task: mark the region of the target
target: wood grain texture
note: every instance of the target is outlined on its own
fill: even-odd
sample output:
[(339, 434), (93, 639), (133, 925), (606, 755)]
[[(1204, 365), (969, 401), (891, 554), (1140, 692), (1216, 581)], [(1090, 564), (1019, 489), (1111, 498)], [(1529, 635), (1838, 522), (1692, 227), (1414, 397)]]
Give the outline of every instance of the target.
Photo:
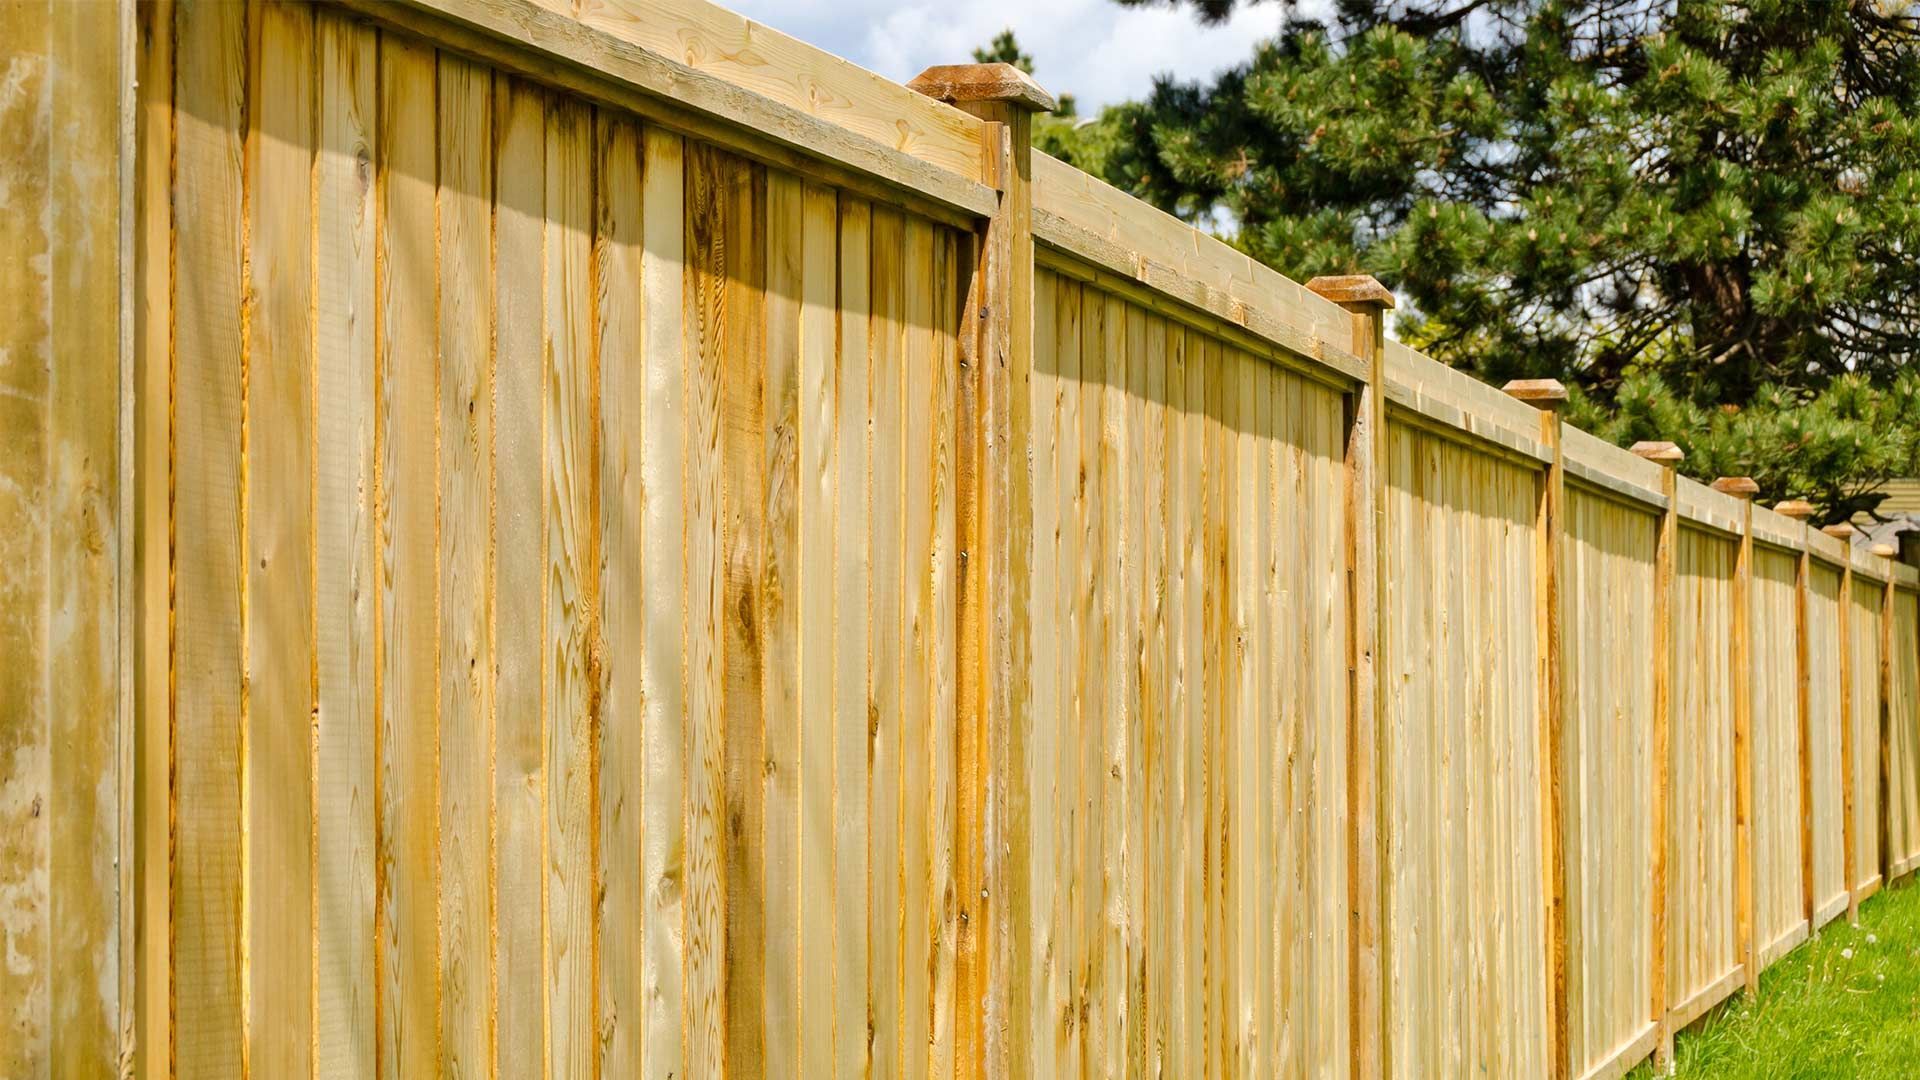
[(549, 1067), (554, 1074), (585, 1075), (592, 1070), (595, 1010), (593, 970), (596, 947), (594, 846), (595, 734), (599, 721), (599, 667), (603, 660), (598, 593), (598, 360), (595, 337), (594, 189), (591, 112), (574, 102), (557, 101), (547, 115), (544, 350), (546, 359), (546, 469), (544, 495), (547, 541), (545, 640), (546, 976)]
[(1846, 831), (1844, 826), (1841, 691), (1840, 626), (1843, 616), (1840, 571), (1816, 559), (1809, 568), (1807, 629), (1808, 649), (1808, 702), (1807, 743), (1813, 860), (1812, 885), (1815, 912), (1830, 910), (1835, 900), (1845, 901), (1849, 886), (1844, 874)]
[(869, 792), (868, 758), (870, 723), (871, 549), (868, 522), (872, 477), (869, 463), (872, 437), (870, 414), (871, 357), (872, 207), (863, 201), (843, 198), (838, 208), (838, 355), (834, 375), (833, 456), (835, 505), (833, 739), (833, 1044), (832, 1071), (839, 1075), (865, 1075), (868, 1065), (870, 1026), (868, 1002)]
[(175, 200), (175, 426), (176, 580), (174, 606), (175, 690), (174, 1031), (194, 1034), (174, 1041), (175, 1071), (185, 1077), (234, 1075), (243, 1057), (242, 924), (241, 758), (242, 392), (243, 143), (246, 78), (246, 9), (209, 2), (176, 8), (176, 82), (176, 177), (193, 177), (191, 196)]
[(6, 897), (4, 931), (10, 961), (0, 971), (5, 1042), (0, 1045), (0, 1065), (21, 1076), (48, 1074), (51, 1040), (49, 891), (51, 819), (45, 816), (52, 780), (46, 673), (49, 650), (49, 521), (53, 314), (46, 305), (52, 238), (48, 160), (54, 84), (50, 8), (43, 4), (17, 4), (0, 13), (0, 26), (11, 43), (12, 90), (0, 103), (0, 180), (7, 192), (0, 233), (12, 255), (0, 267), (0, 285), (7, 287), (0, 346), (10, 361), (0, 373), (0, 415), (13, 444), (0, 459), (0, 507), (17, 526), (1, 541), (0, 642), (18, 660), (0, 684), (0, 705), (10, 719), (0, 737), (0, 861), (0, 892)]
[(906, 358), (904, 224), (899, 214), (875, 207), (872, 218), (870, 407), (872, 424), (869, 535), (872, 583), (870, 597), (869, 797), (868, 863), (870, 886), (867, 915), (870, 1068), (874, 1077), (898, 1077), (906, 1019), (900, 1004), (904, 962), (902, 951), (903, 768), (901, 718), (903, 710), (904, 618), (904, 390)]
[(645, 905), (642, 971), (641, 1076), (659, 1080), (684, 1074), (683, 1030), (689, 854), (686, 803), (691, 672), (687, 665), (691, 642), (689, 511), (689, 462), (688, 359), (682, 328), (686, 274), (684, 143), (676, 136), (648, 128), (643, 134), (643, 229), (640, 361), (644, 366), (640, 424), (641, 576), (646, 604), (639, 678), (644, 743), (641, 875)]
[[(1377, 327), (1102, 189), (1081, 188), (1031, 284), (1032, 370), (987, 297), (1031, 238), (1015, 193), (982, 233), (927, 212), (959, 179), (904, 195), (899, 169), (859, 181), (682, 101), (640, 105), (591, 64), (646, 52), (575, 20), (638, 23), (624, 8), (437, 0), (365, 21), (298, 5), (186, 5), (143, 12), (134, 456), (140, 822), (137, 1022), (154, 1069), (372, 1075), (1132, 1075), (1543, 1074), (1556, 1068), (1551, 857), (1565, 853), (1566, 1066), (1616, 1076), (1829, 917), (1920, 861), (1913, 576), (1739, 504), (1567, 431), (1563, 551), (1539, 547), (1540, 471), (1555, 445), (1529, 410), (1398, 345), (1371, 363)], [(113, 993), (70, 994), (108, 955), (89, 944), (115, 898), (72, 891), (100, 867), (74, 852), (107, 820), (84, 786), (110, 748), (74, 722), (103, 683), (101, 613), (56, 643), (49, 629), (104, 581), (105, 431), (86, 422), (109, 367), (69, 380), (45, 357), (8, 371), (9, 503), (28, 521), (5, 632), (31, 662), (4, 690), (31, 721), (6, 762), (8, 945), (27, 965), (0, 1059), (33, 1076), (66, 1030), (99, 1044)], [(805, 55), (732, 18), (634, 29), (786, 95), (808, 79)], [(1742, 965), (1734, 590), (1740, 535), (1751, 535), (1751, 952)], [(78, 116), (30, 69), (7, 160), (57, 155), (43, 118)], [(507, 31), (537, 62), (431, 14), (529, 12)], [(1006, 118), (972, 130), (965, 160), (1005, 156)], [(1540, 686), (1558, 674), (1566, 723), (1542, 742)], [(45, 325), (10, 323), (7, 344), (43, 356)], [(768, 116), (867, 107), (825, 97)], [(709, 52), (721, 38), (766, 46), (766, 55)]]
[(547, 472), (546, 399), (549, 392), (543, 335), (545, 300), (542, 288), (547, 210), (546, 95), (531, 85), (494, 76), (495, 239), (494, 446), (493, 506), (495, 687), (493, 746), (494, 800), (494, 1058), (496, 1075), (539, 1075), (547, 1056), (543, 939), (545, 935), (546, 822), (543, 796), (545, 740), (543, 661), (548, 553), (544, 491)]
[(1920, 863), (1920, 709), (1915, 708), (1920, 699), (1920, 597), (1906, 589), (1895, 589), (1892, 595), (1893, 611), (1890, 625), (1888, 711), (1886, 742), (1889, 757), (1887, 821), (1889, 878), (1890, 882), (1910, 874)]
[(758, 96), (799, 110), (947, 170), (973, 178), (982, 170), (980, 122), (961, 112), (705, 0), (676, 0), (668, 4), (643, 4), (635, 0), (595, 0), (580, 5), (579, 19), (587, 26), (643, 46), (673, 61), (740, 86)]
[(797, 662), (799, 681), (796, 857), (796, 937), (799, 945), (794, 990), (798, 1019), (795, 1075), (831, 1075), (835, 1062), (834, 1028), (839, 1005), (826, 990), (836, 985), (836, 822), (834, 818), (838, 724), (835, 695), (837, 677), (834, 627), (838, 586), (836, 541), (839, 510), (835, 449), (839, 428), (837, 386), (840, 319), (836, 304), (841, 284), (837, 201), (832, 190), (807, 184), (801, 202), (802, 273), (797, 433), (799, 461), (795, 487), (799, 516), (795, 564), (799, 574), (794, 622), (799, 638)]
[(1750, 606), (1753, 694), (1752, 775), (1752, 811), (1753, 931), (1756, 950), (1766, 950), (1803, 927), (1807, 919), (1801, 845), (1800, 725), (1798, 703), (1797, 621), (1795, 612), (1798, 561), (1793, 555), (1770, 547), (1757, 547), (1754, 554), (1752, 594)]
[[(1537, 892), (1544, 810), (1539, 804), (1534, 576), (1536, 480), (1525, 471), (1397, 422), (1388, 428), (1387, 575), (1396, 585), (1392, 610), (1381, 613), (1385, 650), (1391, 661), (1383, 753), (1397, 782), (1389, 794), (1391, 847), (1385, 864), (1395, 881), (1389, 933), (1403, 941), (1434, 941), (1435, 947), (1393, 950), (1389, 973), (1388, 1026), (1395, 1074), (1468, 1067), (1536, 1074), (1547, 1071), (1550, 1051), (1544, 963), (1547, 948), (1544, 904)], [(1460, 564), (1500, 567), (1501, 595), (1491, 595), (1449, 568)], [(1495, 923), (1508, 927), (1505, 941), (1487, 936)], [(1453, 1018), (1472, 1016), (1464, 1031)], [(1492, 814), (1474, 813), (1484, 799)]]
[(246, 391), (245, 730), (246, 942), (249, 1067), (281, 1075), (301, 1075), (312, 1070), (313, 799), (312, 746), (314, 635), (312, 479), (314, 466), (312, 176), (314, 59), (313, 14), (309, 7), (261, 7), (255, 44), (248, 177), (249, 296)]
[[(132, 363), (133, 229), (135, 9), (129, 3), (90, 11), (54, 3), (48, 8), (51, 88), (48, 209), (51, 249), (45, 262), (52, 370), (48, 401), (48, 604), (47, 715), (51, 748), (48, 837), (48, 963), (53, 1076), (95, 1074), (121, 1069), (132, 1055), (133, 897), (133, 683), (132, 474), (134, 371)], [(41, 299), (28, 291), (17, 303)]]
[[(139, 8), (136, 69), (139, 141), (136, 151), (134, 265), (135, 274), (134, 383), (134, 596), (139, 620), (134, 648), (138, 682), (134, 692), (136, 849), (120, 856), (132, 865), (135, 876), (133, 1068), (146, 1076), (170, 1060), (172, 976), (172, 586), (172, 421), (173, 399), (172, 312), (174, 231), (170, 193), (173, 181), (173, 11), (170, 5), (152, 4)], [(8, 214), (3, 229), (30, 217)], [(29, 140), (8, 138), (6, 146), (30, 146)], [(9, 319), (9, 327), (29, 326), (30, 320)]]
[(1850, 694), (1851, 748), (1850, 756), (1852, 836), (1850, 841), (1852, 854), (1850, 888), (1861, 899), (1880, 877), (1883, 853), (1881, 846), (1881, 713), (1883, 700), (1880, 668), (1883, 654), (1881, 622), (1884, 585), (1856, 573), (1851, 580), (1847, 605)]
[(448, 1072), (460, 1076), (486, 1076), (493, 1046), (492, 855), (494, 677), (492, 541), (494, 434), (493, 340), (494, 336), (492, 113), (492, 78), (486, 68), (443, 56), (438, 66), (439, 300), (438, 313), (440, 472), (440, 674), (439, 829), (442, 845), (440, 900), (440, 1017)]
[(1670, 1002), (1678, 1005), (1723, 982), (1740, 964), (1735, 922), (1735, 843), (1733, 766), (1732, 593), (1737, 546), (1730, 538), (1682, 525), (1677, 540), (1673, 608), (1673, 699), (1669, 829), (1669, 936), (1666, 957)]
[(439, 430), (437, 310), (435, 53), (418, 43), (384, 36), (379, 47), (379, 221), (377, 237), (378, 489), (380, 549), (378, 809), (380, 1068), (394, 1078), (439, 1069), (441, 1062), (438, 986), (439, 940), (438, 872), (440, 857), (438, 786)]
[(1659, 519), (1631, 505), (1575, 485), (1569, 490), (1561, 616), (1567, 716), (1562, 750), (1567, 770), (1566, 812), (1569, 1051), (1573, 1074), (1582, 1077), (1639, 1034), (1649, 1021), (1652, 890), (1654, 665), (1647, 662), (1644, 635), (1655, 616), (1655, 561)]
[(315, 547), (317, 693), (316, 946), (318, 961), (316, 1065), (325, 1075), (370, 1078), (375, 1070), (375, 613), (377, 561), (375, 505), (374, 180), (376, 47), (373, 32), (327, 13), (317, 19), (319, 138), (316, 166)]
[(920, 435), (929, 445), (926, 496), (930, 527), (923, 561), (928, 593), (924, 653), (928, 701), (928, 729), (925, 899), (919, 917), (928, 929), (924, 963), (928, 981), (925, 1036), (930, 1077), (943, 1077), (955, 1074), (956, 954), (959, 910), (956, 895), (958, 805), (958, 689), (956, 669), (960, 653), (957, 596), (958, 457), (961, 445), (956, 433), (959, 369), (959, 306), (964, 292), (959, 280), (959, 247), (956, 233), (930, 226), (933, 232), (927, 277), (931, 284), (922, 376), (930, 392), (930, 421)]
[(599, 467), (597, 516), (601, 550), (597, 589), (602, 601), (603, 661), (598, 665), (599, 724), (595, 735), (598, 784), (592, 811), (598, 823), (593, 872), (599, 884), (596, 897), (595, 1069), (602, 1075), (641, 1076), (647, 917), (645, 858), (645, 739), (647, 622), (645, 445), (646, 355), (642, 348), (647, 307), (644, 277), (645, 188), (641, 129), (624, 118), (604, 112), (595, 118), (594, 165), (596, 175), (595, 234), (599, 248), (595, 288), (598, 420)]
[(0, 457), (0, 509), (9, 524), (0, 548), (0, 643), (10, 660), (0, 680), (0, 945), (7, 957), (0, 978), (0, 1069), (25, 1077), (110, 1074), (132, 1057), (133, 958), (133, 715), (132, 623), (152, 609), (136, 607), (132, 577), (135, 409), (132, 327), (134, 289), (159, 283), (139, 278), (134, 259), (134, 9), (129, 5), (78, 10), (69, 5), (33, 1), (0, 13), (8, 76), (0, 103), (0, 234), (9, 252), (0, 271), (0, 430), (9, 435)]
[(766, 351), (764, 361), (764, 420), (760, 450), (765, 478), (764, 564), (756, 590), (764, 636), (762, 717), (765, 743), (761, 790), (765, 826), (757, 849), (764, 854), (757, 876), (765, 907), (765, 946), (761, 961), (764, 996), (756, 1011), (765, 1022), (765, 1073), (790, 1076), (797, 1067), (799, 1046), (800, 858), (799, 757), (803, 718), (800, 697), (805, 675), (800, 666), (801, 602), (799, 455), (801, 343), (805, 252), (802, 181), (789, 173), (770, 172), (766, 192)]

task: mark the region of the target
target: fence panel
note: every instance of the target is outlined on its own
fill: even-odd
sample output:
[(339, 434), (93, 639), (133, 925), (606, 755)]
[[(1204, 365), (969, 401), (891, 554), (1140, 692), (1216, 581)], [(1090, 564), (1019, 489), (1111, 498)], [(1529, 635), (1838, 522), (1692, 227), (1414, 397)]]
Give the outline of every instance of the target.
[(1803, 877), (1798, 636), (1797, 621), (1798, 555), (1758, 544), (1754, 549), (1750, 617), (1753, 693), (1752, 744), (1752, 854), (1754, 935), (1762, 966), (1803, 938), (1808, 928)]
[(1034, 706), (1026, 779), (1033, 832), (1029, 852), (1027, 978), (1025, 1067), (1035, 1076), (1120, 1065), (1149, 1052), (1169, 1071), (1196, 1075), (1226, 1069), (1298, 1075), (1347, 1059), (1344, 781), (1346, 762), (1343, 397), (1329, 388), (1061, 272), (1038, 274), (1034, 408)]
[(1405, 421), (1389, 424), (1383, 561), (1391, 602), (1381, 614), (1387, 680), (1382, 749), (1388, 809), (1387, 1019), (1392, 1071), (1407, 1076), (1474, 1070), (1496, 1075), (1541, 1075), (1549, 1059), (1543, 842), (1535, 529), (1540, 482), (1537, 471)]
[(1852, 781), (1853, 807), (1853, 880), (1848, 884), (1857, 898), (1863, 898), (1881, 886), (1881, 776), (1880, 734), (1881, 730), (1882, 599), (1885, 585), (1856, 571), (1848, 610), (1851, 658)]
[(1920, 700), (1920, 595), (1903, 587), (1893, 592), (1894, 614), (1891, 627), (1890, 678), (1886, 740), (1889, 755), (1887, 824), (1889, 880), (1901, 878), (1920, 864), (1920, 714), (1916, 710), (1916, 700)]
[(178, 528), (175, 1038), (186, 1074), (236, 1068), (244, 1031), (255, 1068), (300, 1073), (317, 1047), (328, 1072), (369, 1073), (376, 1039), (394, 1071), (609, 1072), (825, 1072), (881, 1058), (908, 1074), (948, 1073), (954, 1048), (955, 679), (959, 308), (974, 244), (968, 235), (505, 75), (413, 39), (304, 6), (181, 7), (178, 43), (181, 160), (175, 192)]
[(1850, 885), (1844, 872), (1846, 838), (1842, 722), (1841, 620), (1847, 616), (1841, 601), (1842, 572), (1818, 558), (1810, 566), (1807, 606), (1808, 664), (1808, 768), (1810, 773), (1814, 916), (1816, 928), (1846, 911)]
[(1731, 989), (1728, 979), (1739, 967), (1735, 920), (1736, 888), (1733, 755), (1732, 606), (1737, 543), (1723, 534), (1683, 524), (1678, 536), (1673, 599), (1673, 683), (1668, 850), (1669, 881), (1667, 966), (1670, 1002), (1683, 1014), (1712, 1003)]
[(0, 563), (0, 635), (25, 661), (1, 670), (0, 889), (10, 896), (0, 1073), (103, 1072), (130, 1056), (141, 1075), (889, 1075), (1617, 1075), (1741, 984), (1742, 945), (1771, 958), (1920, 860), (1920, 573), (1674, 476), (1384, 337), (1385, 290), (1369, 279), (1297, 281), (1020, 143), (1043, 93), (1000, 68), (915, 82), (974, 111), (921, 96), (701, 1), (383, 0), (117, 5), (116, 35), (36, 0), (0, 9), (16, 94), (0, 104), (5, 339), (3, 500), (21, 522)]
[(1652, 828), (1654, 665), (1647, 631), (1655, 616), (1655, 561), (1660, 519), (1646, 507), (1582, 485), (1568, 486), (1561, 611), (1566, 711), (1562, 750), (1567, 769), (1563, 829), (1567, 866), (1567, 948), (1570, 1052), (1574, 1075), (1585, 1076), (1651, 1028)]

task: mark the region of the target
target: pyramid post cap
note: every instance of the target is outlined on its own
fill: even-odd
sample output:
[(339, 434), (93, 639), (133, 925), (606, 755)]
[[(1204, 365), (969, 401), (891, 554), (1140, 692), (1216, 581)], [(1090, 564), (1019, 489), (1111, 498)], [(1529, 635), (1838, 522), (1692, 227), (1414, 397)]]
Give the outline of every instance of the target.
[(1844, 522), (1825, 526), (1820, 530), (1826, 535), (1845, 540), (1850, 540), (1857, 531), (1853, 525), (1849, 523)]
[(1335, 303), (1345, 305), (1371, 305), (1383, 309), (1395, 308), (1394, 295), (1371, 275), (1355, 275), (1335, 275), (1315, 277), (1305, 284), (1307, 289)]
[(1758, 485), (1750, 476), (1719, 477), (1709, 485), (1716, 491), (1739, 498), (1750, 499), (1759, 491)]
[(1791, 499), (1778, 502), (1773, 507), (1775, 512), (1798, 521), (1804, 521), (1811, 517), (1815, 511), (1815, 507), (1809, 501), (1800, 499)]
[(1502, 388), (1505, 393), (1536, 408), (1546, 410), (1556, 410), (1564, 406), (1568, 398), (1567, 388), (1556, 379), (1516, 379), (1508, 382)]
[(1670, 466), (1684, 459), (1686, 454), (1672, 441), (1654, 441), (1644, 440), (1635, 443), (1629, 450), (1636, 455), (1657, 463)]
[(983, 63), (936, 65), (927, 68), (907, 84), (909, 88), (921, 94), (949, 104), (985, 101), (1003, 101), (1037, 112), (1053, 112), (1058, 106), (1058, 100), (1026, 72), (1010, 63)]

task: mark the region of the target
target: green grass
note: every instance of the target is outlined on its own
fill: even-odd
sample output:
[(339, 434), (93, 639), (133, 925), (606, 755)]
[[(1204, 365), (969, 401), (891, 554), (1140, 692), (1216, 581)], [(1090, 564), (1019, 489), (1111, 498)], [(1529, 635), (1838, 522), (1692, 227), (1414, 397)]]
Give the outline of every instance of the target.
[[(1920, 1075), (1920, 888), (1911, 878), (1861, 905), (1859, 926), (1848, 926), (1844, 916), (1764, 972), (1757, 1003), (1738, 993), (1677, 1039), (1675, 1075), (1680, 1077), (1753, 1078), (1911, 1078)], [(1633, 1080), (1655, 1076), (1645, 1064), (1630, 1075)]]

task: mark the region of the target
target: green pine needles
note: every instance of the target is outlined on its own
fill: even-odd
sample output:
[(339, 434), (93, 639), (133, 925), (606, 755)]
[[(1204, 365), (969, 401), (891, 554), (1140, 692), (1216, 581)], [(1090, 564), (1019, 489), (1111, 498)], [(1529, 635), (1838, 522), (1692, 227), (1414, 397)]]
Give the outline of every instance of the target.
[[(1920, 14), (1893, 0), (1339, 0), (1329, 24), (1291, 17), (1279, 36), (1208, 86), (1160, 81), (1149, 98), (1038, 138), (1041, 145), (1187, 220), (1228, 224), (1231, 242), (1297, 280), (1328, 273), (1374, 273), (1407, 301), (1396, 333), (1431, 354), (1490, 380), (1553, 376), (1577, 389), (1576, 422), (1616, 440), (1670, 438), (1689, 452), (1683, 469), (1697, 476), (1753, 474), (1765, 500), (1809, 498), (1828, 522), (1874, 506), (1884, 479), (1920, 473), (1920, 388), (1906, 371), (1920, 341)], [(1200, 17), (1224, 17), (1232, 0), (1195, 0)]]

